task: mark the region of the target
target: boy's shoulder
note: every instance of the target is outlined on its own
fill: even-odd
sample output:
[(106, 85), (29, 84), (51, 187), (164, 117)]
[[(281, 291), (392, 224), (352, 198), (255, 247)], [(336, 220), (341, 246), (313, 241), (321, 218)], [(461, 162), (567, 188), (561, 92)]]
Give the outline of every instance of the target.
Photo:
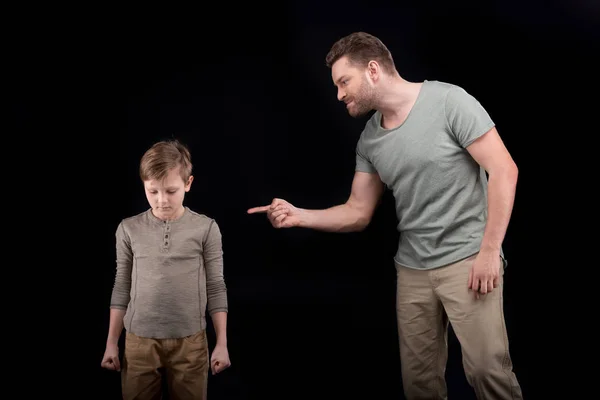
[(215, 220), (207, 215), (196, 211), (191, 209), (188, 207), (186, 207), (190, 220), (194, 222), (199, 222), (203, 223), (210, 224), (215, 222)]
[(212, 217), (202, 213), (195, 211), (186, 206), (187, 212), (187, 219), (186, 224), (195, 228), (198, 228), (206, 232), (214, 230), (213, 227), (219, 228), (216, 220)]
[(120, 222), (121, 225), (128, 226), (137, 225), (135, 224), (143, 223), (148, 221), (148, 213), (152, 211), (149, 209), (144, 211), (137, 214), (122, 218)]

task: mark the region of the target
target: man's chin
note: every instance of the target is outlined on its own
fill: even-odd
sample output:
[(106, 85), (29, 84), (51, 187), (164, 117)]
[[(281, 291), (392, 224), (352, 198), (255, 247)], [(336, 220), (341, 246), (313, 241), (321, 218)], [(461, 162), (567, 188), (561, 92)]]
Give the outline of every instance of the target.
[(369, 111), (357, 110), (348, 110), (350, 116), (354, 118), (359, 118), (364, 116), (369, 113), (367, 112)]
[(358, 105), (353, 101), (347, 109), (349, 115), (355, 118), (359, 118), (364, 116), (368, 114), (370, 112), (370, 108)]

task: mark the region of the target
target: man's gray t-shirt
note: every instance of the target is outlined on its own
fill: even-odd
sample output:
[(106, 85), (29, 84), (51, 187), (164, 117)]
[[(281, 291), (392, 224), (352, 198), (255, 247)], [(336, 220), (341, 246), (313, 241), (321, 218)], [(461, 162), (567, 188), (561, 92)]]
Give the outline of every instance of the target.
[(381, 113), (376, 111), (367, 123), (357, 144), (356, 171), (378, 173), (381, 179), (394, 194), (400, 239), (395, 258), (396, 263), (410, 268), (429, 269), (440, 267), (465, 258), (479, 251), (487, 218), (487, 179), (485, 171), (471, 156), (466, 149), (471, 143), (494, 127), (494, 123), (486, 111), (476, 99), (459, 86), (437, 81), (425, 81), (422, 85), (419, 95), (405, 122), (400, 126), (393, 129), (381, 128)]

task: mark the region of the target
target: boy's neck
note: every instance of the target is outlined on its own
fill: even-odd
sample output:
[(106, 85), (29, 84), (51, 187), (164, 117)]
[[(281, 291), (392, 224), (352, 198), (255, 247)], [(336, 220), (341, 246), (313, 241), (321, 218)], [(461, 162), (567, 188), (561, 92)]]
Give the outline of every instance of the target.
[(152, 214), (158, 219), (162, 221), (167, 221), (171, 222), (177, 220), (182, 217), (185, 211), (185, 207), (182, 205), (172, 217), (164, 218), (156, 214), (154, 209), (151, 209)]

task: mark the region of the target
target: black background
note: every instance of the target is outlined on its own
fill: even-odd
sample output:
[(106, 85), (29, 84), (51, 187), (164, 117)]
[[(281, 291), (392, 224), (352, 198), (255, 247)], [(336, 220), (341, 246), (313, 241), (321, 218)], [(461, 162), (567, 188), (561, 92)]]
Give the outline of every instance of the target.
[[(114, 276), (114, 232), (120, 220), (148, 208), (137, 168), (142, 153), (155, 141), (175, 137), (189, 145), (193, 157), (195, 181), (184, 203), (218, 221), (222, 231), (229, 300), (228, 337), (232, 368), (209, 380), (209, 399), (317, 398), (370, 399), (403, 399), (395, 315), (395, 271), (393, 260), (398, 238), (393, 200), (388, 191), (369, 228), (362, 233), (336, 234), (299, 229), (274, 230), (263, 215), (246, 215), (246, 210), (281, 197), (302, 208), (325, 208), (346, 201), (354, 172), (355, 145), (366, 119), (352, 119), (338, 100), (324, 58), (331, 45), (344, 35), (361, 30), (377, 35), (390, 48), (401, 76), (410, 81), (439, 80), (459, 85), (478, 98), (493, 118), (520, 171), (516, 202), (503, 248), (510, 263), (505, 279), (505, 311), (514, 368), (526, 398), (541, 398), (569, 380), (553, 380), (554, 374), (574, 371), (569, 367), (554, 368), (551, 360), (560, 356), (562, 346), (552, 341), (559, 329), (548, 316), (561, 301), (548, 292), (550, 271), (573, 259), (567, 241), (578, 233), (558, 226), (570, 218), (564, 210), (581, 176), (560, 177), (567, 159), (574, 157), (573, 141), (591, 135), (583, 105), (593, 71), (591, 45), (598, 46), (598, 6), (591, 1), (556, 3), (508, 0), (501, 2), (326, 2), (310, 1), (266, 4), (206, 4), (195, 9), (143, 4), (138, 8), (83, 10), (72, 8), (30, 11), (35, 17), (25, 18), (10, 49), (15, 50), (17, 135), (38, 135), (34, 142), (50, 162), (36, 172), (52, 189), (36, 189), (48, 204), (39, 213), (52, 213), (49, 202), (70, 210), (45, 227), (67, 229), (67, 246), (52, 246), (47, 260), (61, 264), (50, 272), (66, 288), (54, 291), (63, 299), (51, 305), (67, 322), (56, 327), (51, 313), (47, 329), (61, 338), (58, 366), (52, 392), (75, 398), (119, 398), (119, 375), (100, 368), (108, 328), (109, 302)], [(465, 379), (457, 340), (451, 335), (447, 375), (450, 398), (474, 399)], [(209, 341), (214, 346), (214, 334), (209, 324)]]

